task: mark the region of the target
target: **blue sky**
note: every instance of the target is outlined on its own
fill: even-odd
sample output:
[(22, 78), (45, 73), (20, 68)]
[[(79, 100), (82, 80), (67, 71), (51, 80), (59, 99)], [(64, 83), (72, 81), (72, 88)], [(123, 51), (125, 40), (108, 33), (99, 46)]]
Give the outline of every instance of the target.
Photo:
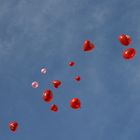
[[(0, 140), (89, 140), (139, 140), (140, 136), (139, 132), (140, 128), (140, 63), (139, 47), (140, 37), (140, 9), (140, 0), (106, 0), (40, 0), (0, 0), (0, 78)], [(128, 47), (132, 47), (137, 50), (137, 54), (135, 58), (128, 62), (122, 58), (122, 52), (127, 48), (118, 43), (118, 36), (123, 33), (128, 34), (132, 37), (132, 44)], [(45, 103), (42, 99), (42, 92), (48, 88), (54, 92), (54, 99), (52, 103), (58, 104), (59, 112), (54, 113), (49, 110), (51, 104)], [(81, 110), (72, 110), (69, 106), (69, 100), (74, 97), (81, 98), (82, 106)], [(85, 53), (81, 50), (84, 42), (87, 38), (95, 44), (95, 50), (90, 53)], [(19, 128), (15, 134), (8, 130), (8, 122), (16, 119), (19, 123)], [(55, 79), (60, 79), (63, 85), (58, 89), (54, 89), (50, 82)], [(38, 89), (32, 89), (31, 84), (34, 80), (39, 81), (40, 84)], [(45, 75), (41, 75), (39, 70), (43, 67), (47, 67), (49, 72)], [(76, 64), (74, 68), (69, 68), (68, 63), (70, 60), (74, 60)], [(76, 83), (73, 79), (76, 75), (80, 75), (81, 79), (80, 83)]]

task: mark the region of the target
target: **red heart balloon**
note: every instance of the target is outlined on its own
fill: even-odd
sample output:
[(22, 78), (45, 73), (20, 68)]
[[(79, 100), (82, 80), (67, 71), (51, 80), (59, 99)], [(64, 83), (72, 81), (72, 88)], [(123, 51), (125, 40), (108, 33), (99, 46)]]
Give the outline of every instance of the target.
[(61, 85), (61, 81), (57, 80), (53, 80), (52, 83), (55, 88), (57, 88)]
[(123, 34), (119, 36), (119, 40), (122, 45), (127, 46), (131, 44), (132, 40), (130, 36), (125, 34)]
[(80, 81), (81, 79), (81, 77), (80, 76), (76, 76), (75, 79), (76, 81)]
[(83, 48), (83, 50), (87, 52), (88, 50), (88, 52), (93, 50), (95, 47), (93, 43), (92, 43), (88, 40), (87, 39), (84, 43)]
[(129, 60), (133, 58), (136, 54), (136, 50), (133, 48), (129, 48), (125, 50), (122, 54), (125, 59)]
[(70, 104), (71, 108), (76, 110), (81, 108), (81, 101), (77, 98), (73, 98), (72, 100), (71, 98)]
[(18, 127), (18, 123), (14, 121), (15, 122), (10, 122), (9, 125), (10, 130), (14, 132), (16, 131)]
[(50, 102), (53, 100), (53, 94), (51, 90), (47, 89), (43, 92), (43, 97), (44, 101), (49, 103)]
[(54, 104), (52, 104), (50, 108), (50, 110), (54, 112), (58, 112), (58, 106)]

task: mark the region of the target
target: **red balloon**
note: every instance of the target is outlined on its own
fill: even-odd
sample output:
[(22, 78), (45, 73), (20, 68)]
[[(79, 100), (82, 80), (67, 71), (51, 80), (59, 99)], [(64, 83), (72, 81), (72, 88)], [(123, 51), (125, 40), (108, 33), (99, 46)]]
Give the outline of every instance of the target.
[(93, 44), (88, 40), (87, 39), (84, 43), (83, 48), (83, 50), (87, 52), (91, 51), (95, 48), (94, 44)]
[(52, 83), (55, 88), (57, 88), (61, 85), (61, 81), (57, 80), (54, 80)]
[(131, 44), (132, 40), (130, 36), (125, 34), (123, 34), (119, 36), (119, 40), (122, 45), (127, 46)]
[(14, 121), (12, 122), (10, 122), (9, 125), (10, 130), (14, 132), (16, 131), (18, 127), (18, 123)]
[(73, 67), (75, 64), (75, 62), (74, 61), (70, 61), (69, 64), (69, 66)]
[(58, 106), (54, 104), (52, 104), (50, 108), (50, 110), (54, 112), (58, 112)]
[(75, 79), (76, 81), (80, 81), (81, 80), (80, 76), (76, 76)]
[(81, 101), (77, 98), (73, 98), (70, 102), (70, 104), (71, 108), (76, 109), (80, 109), (81, 107)]
[(136, 50), (133, 48), (129, 48), (125, 50), (122, 55), (123, 55), (124, 58), (128, 60), (132, 59), (136, 54)]
[(47, 89), (43, 92), (43, 97), (44, 101), (49, 102), (51, 102), (53, 98), (53, 94), (51, 90)]

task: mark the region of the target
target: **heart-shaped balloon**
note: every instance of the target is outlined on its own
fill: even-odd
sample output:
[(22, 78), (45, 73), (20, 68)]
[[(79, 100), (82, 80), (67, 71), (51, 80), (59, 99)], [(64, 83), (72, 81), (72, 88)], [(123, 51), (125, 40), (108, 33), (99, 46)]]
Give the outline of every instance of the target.
[(18, 127), (18, 123), (14, 121), (15, 122), (10, 122), (9, 125), (10, 130), (14, 132), (16, 131)]
[(53, 80), (52, 83), (55, 88), (57, 88), (61, 85), (61, 81), (57, 80)]
[(91, 51), (95, 48), (94, 44), (89, 41), (90, 40), (86, 40), (84, 43), (83, 48), (83, 50), (87, 52)]

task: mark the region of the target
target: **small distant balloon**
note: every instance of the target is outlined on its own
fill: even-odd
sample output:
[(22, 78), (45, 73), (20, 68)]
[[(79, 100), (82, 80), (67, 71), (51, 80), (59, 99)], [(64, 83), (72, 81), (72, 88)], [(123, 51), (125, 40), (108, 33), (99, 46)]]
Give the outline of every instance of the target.
[(127, 59), (128, 60), (132, 59), (136, 54), (136, 50), (133, 48), (129, 48), (125, 50), (122, 54), (123, 58)]
[(77, 110), (75, 109), (80, 109), (81, 107), (81, 101), (77, 98), (73, 98), (72, 100), (71, 98), (70, 105), (71, 108)]
[(69, 64), (70, 67), (72, 67), (76, 64), (75, 63), (74, 61), (70, 61)]
[(18, 126), (18, 122), (12, 121), (14, 122), (10, 122), (9, 125), (10, 130), (14, 132), (17, 130)]
[(132, 40), (130, 36), (125, 34), (123, 34), (119, 36), (119, 40), (122, 45), (127, 46), (131, 44)]
[(89, 52), (93, 50), (95, 47), (93, 43), (92, 43), (88, 40), (87, 40), (84, 42), (83, 49), (85, 52)]
[(50, 108), (50, 110), (54, 112), (58, 112), (58, 106), (54, 104), (52, 104)]
[(42, 68), (41, 71), (42, 74), (46, 74), (47, 70), (47, 68)]
[(61, 84), (61, 81), (59, 80), (53, 80), (52, 83), (55, 88), (59, 88)]
[(47, 89), (43, 92), (43, 97), (44, 101), (49, 103), (50, 102), (53, 100), (53, 94), (51, 90)]
[(32, 82), (32, 87), (34, 88), (38, 88), (39, 84), (37, 81), (33, 81), (35, 82)]
[(81, 77), (80, 76), (76, 76), (75, 79), (76, 81), (80, 81), (81, 79)]

